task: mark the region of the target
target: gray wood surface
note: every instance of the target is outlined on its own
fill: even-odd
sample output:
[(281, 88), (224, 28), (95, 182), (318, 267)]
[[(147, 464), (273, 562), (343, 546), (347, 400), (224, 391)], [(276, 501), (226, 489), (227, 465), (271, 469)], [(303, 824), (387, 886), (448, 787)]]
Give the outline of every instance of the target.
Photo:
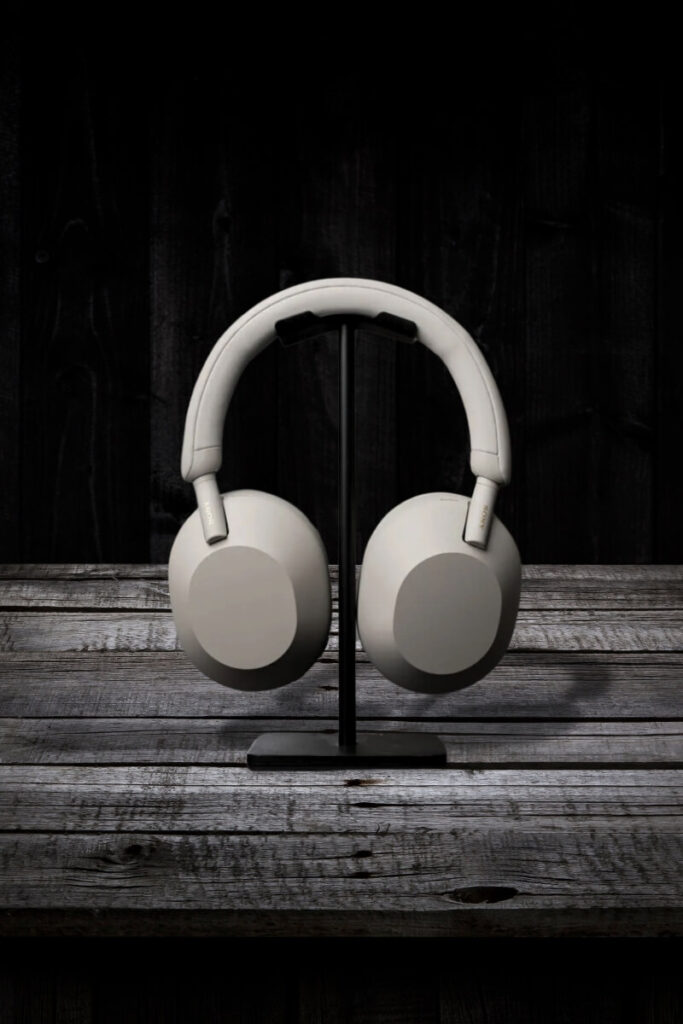
[(359, 650), (358, 707), (360, 729), (436, 731), (445, 740), (449, 764), (445, 770), (408, 771), (250, 772), (245, 765), (247, 746), (264, 730), (334, 730), (337, 692), (334, 631), (324, 656), (303, 679), (271, 693), (247, 694), (229, 690), (201, 676), (178, 649), (168, 601), (165, 566), (5, 566), (0, 569), (0, 902), (1, 934), (445, 935), (659, 935), (679, 933), (683, 925), (683, 714), (683, 566), (527, 566), (521, 611), (511, 650), (488, 678), (458, 693), (435, 697), (404, 692), (382, 678)]
[[(80, 651), (172, 651), (179, 648), (171, 612), (114, 609), (92, 611), (85, 609), (57, 611), (48, 608), (35, 611), (18, 610), (0, 613), (0, 651), (37, 651), (41, 652)], [(683, 651), (683, 609), (621, 610), (617, 617), (613, 610), (536, 609), (520, 610), (509, 650), (617, 651)], [(330, 637), (322, 659), (336, 657), (338, 646), (337, 617), (335, 612), (332, 622)], [(362, 660), (368, 660), (357, 641), (358, 656)]]
[[(99, 652), (1, 653), (0, 717), (177, 717), (254, 716), (310, 719), (335, 716), (337, 707), (337, 665), (332, 661), (316, 663), (304, 677), (276, 691), (247, 694), (225, 688), (203, 677), (188, 661), (182, 651), (172, 652)], [(683, 655), (678, 652), (510, 652), (482, 683), (441, 697), (409, 693), (386, 681), (368, 662), (359, 662), (357, 670), (358, 714), (363, 720), (388, 717), (400, 719), (504, 718), (569, 720), (601, 718), (680, 719)]]
[[(73, 718), (30, 719), (0, 718), (0, 764), (156, 764), (246, 764), (246, 752), (252, 741), (263, 732), (282, 730), (335, 732), (336, 719), (260, 719), (236, 717), (212, 718)], [(674, 765), (683, 767), (683, 723), (675, 721), (625, 720), (547, 721), (439, 721), (385, 718), (378, 721), (361, 723), (359, 731), (388, 730), (437, 731), (447, 748), (450, 765), (482, 766), (511, 765), (558, 766), (625, 766)]]
[[(49, 606), (52, 600), (72, 606), (76, 600), (84, 607), (143, 608), (169, 609), (166, 565), (121, 564), (111, 565), (100, 563), (88, 565), (36, 564), (0, 564), (0, 607), (15, 607)], [(683, 565), (635, 565), (524, 565), (522, 569), (523, 585), (520, 604), (522, 608), (559, 607), (564, 609), (587, 607), (677, 608), (683, 598)], [(336, 565), (330, 565), (332, 593), (336, 597), (338, 570)], [(150, 581), (148, 588), (135, 583), (143, 580)]]

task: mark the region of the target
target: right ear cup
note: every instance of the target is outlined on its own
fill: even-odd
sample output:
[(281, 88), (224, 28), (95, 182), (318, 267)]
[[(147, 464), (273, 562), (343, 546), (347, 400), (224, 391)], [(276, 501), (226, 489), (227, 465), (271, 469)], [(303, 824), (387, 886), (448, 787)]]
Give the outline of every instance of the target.
[(486, 675), (506, 652), (514, 628), (520, 598), (521, 570), (519, 554), (514, 540), (501, 521), (493, 515), (486, 550), (465, 543), (463, 536), (470, 502), (465, 496), (444, 492), (416, 495), (392, 509), (380, 522), (370, 538), (364, 554), (358, 590), (357, 615), (359, 636), (368, 656), (385, 677), (408, 689), (425, 693), (442, 693), (465, 687)]
[(169, 557), (169, 587), (172, 610), (180, 643), (195, 666), (215, 681), (240, 690), (262, 690), (278, 687), (302, 676), (324, 650), (330, 632), (331, 604), (327, 556), (319, 533), (303, 513), (286, 500), (264, 492), (242, 489), (221, 495), (229, 530), (228, 537), (210, 545), (205, 540), (198, 510), (180, 528)]

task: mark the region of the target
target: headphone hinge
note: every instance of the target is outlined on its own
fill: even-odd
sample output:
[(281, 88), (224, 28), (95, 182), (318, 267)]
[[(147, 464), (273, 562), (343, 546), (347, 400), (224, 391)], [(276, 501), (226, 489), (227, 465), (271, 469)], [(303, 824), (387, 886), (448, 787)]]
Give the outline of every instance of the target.
[(214, 474), (207, 474), (197, 478), (193, 482), (199, 513), (205, 539), (209, 545), (228, 536), (228, 526), (223, 503)]
[(464, 541), (474, 547), (481, 549), (487, 549), (489, 534), (493, 518), (495, 502), (498, 490), (498, 484), (482, 476), (476, 478), (475, 486), (469, 504), (463, 537)]

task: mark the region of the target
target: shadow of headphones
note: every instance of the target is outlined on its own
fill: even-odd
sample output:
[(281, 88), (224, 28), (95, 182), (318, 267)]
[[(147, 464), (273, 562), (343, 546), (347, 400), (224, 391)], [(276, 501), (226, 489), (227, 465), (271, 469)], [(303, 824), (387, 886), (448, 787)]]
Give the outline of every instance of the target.
[(276, 338), (275, 322), (302, 314), (375, 316), (386, 312), (417, 324), (419, 340), (445, 363), (463, 400), (470, 437), (470, 465), (476, 481), (472, 497), (442, 492), (416, 495), (391, 509), (377, 525), (365, 548), (357, 594), (357, 629), (366, 654), (381, 673), (400, 686), (423, 693), (442, 693), (462, 688), (487, 675), (506, 651), (515, 625), (521, 589), (521, 560), (513, 537), (493, 512), (497, 490), (510, 480), (510, 445), (506, 413), (490, 369), (473, 339), (454, 319), (419, 295), (389, 284), (361, 278), (322, 279), (282, 290), (246, 312), (216, 341), (194, 386), (186, 418), (182, 455), (182, 477), (194, 485), (198, 508), (182, 525), (168, 558), (170, 599), (179, 641), (193, 664), (216, 682), (241, 690), (263, 690), (282, 686), (302, 676), (320, 656), (327, 643), (332, 613), (327, 555), (319, 532), (301, 511), (280, 497), (247, 488), (220, 494), (215, 475), (221, 465), (223, 426), (230, 400), (246, 364)]

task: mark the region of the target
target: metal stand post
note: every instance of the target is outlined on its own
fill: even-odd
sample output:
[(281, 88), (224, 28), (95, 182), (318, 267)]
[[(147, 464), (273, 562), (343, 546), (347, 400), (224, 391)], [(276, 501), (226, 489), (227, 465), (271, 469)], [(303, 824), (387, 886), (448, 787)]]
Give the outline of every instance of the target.
[(278, 335), (285, 345), (324, 333), (333, 323), (339, 331), (339, 696), (338, 735), (308, 732), (285, 732), (262, 734), (252, 744), (247, 755), (247, 766), (258, 769), (365, 767), (369, 766), (400, 767), (440, 766), (446, 764), (446, 751), (439, 737), (430, 733), (404, 733), (398, 731), (356, 734), (356, 713), (355, 641), (356, 637), (356, 580), (354, 455), (355, 451), (354, 392), (355, 334), (360, 325), (368, 330), (413, 341), (417, 333), (414, 324), (382, 313), (372, 321), (349, 317), (319, 318), (310, 313), (276, 324)]

